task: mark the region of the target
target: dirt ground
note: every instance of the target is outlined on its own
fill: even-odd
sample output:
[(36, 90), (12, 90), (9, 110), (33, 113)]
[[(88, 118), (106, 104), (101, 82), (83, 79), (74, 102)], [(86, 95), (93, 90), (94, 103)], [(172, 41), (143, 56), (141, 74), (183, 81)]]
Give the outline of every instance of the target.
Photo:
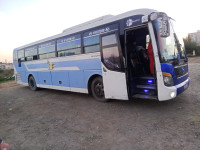
[(56, 90), (44, 89), (34, 92), (23, 86), (15, 84), (13, 81), (0, 84), (0, 137), (8, 143), (13, 150), (66, 150), (70, 149), (81, 150), (94, 150), (99, 149), (108, 150), (144, 150), (148, 149), (175, 150), (200, 150), (200, 63), (191, 63), (194, 62), (200, 62), (200, 58), (191, 59), (189, 66), (191, 81), (190, 87), (183, 93), (174, 99), (169, 101), (161, 102), (138, 99), (134, 101), (120, 101), (114, 100), (108, 103), (101, 103), (94, 100), (92, 96)]
[(200, 63), (200, 57), (190, 57), (189, 60), (190, 63)]

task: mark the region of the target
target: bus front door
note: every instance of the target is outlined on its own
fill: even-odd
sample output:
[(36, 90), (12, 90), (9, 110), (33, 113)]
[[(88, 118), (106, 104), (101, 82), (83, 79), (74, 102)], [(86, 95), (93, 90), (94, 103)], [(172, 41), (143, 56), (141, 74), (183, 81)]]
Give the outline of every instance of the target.
[(122, 56), (120, 44), (119, 39), (117, 35), (117, 32), (113, 32), (115, 33), (112, 33), (101, 35), (101, 55), (102, 71), (103, 81), (105, 97), (107, 99), (115, 99), (128, 100), (127, 88), (125, 71), (123, 71), (124, 66), (123, 68), (124, 63), (122, 61)]

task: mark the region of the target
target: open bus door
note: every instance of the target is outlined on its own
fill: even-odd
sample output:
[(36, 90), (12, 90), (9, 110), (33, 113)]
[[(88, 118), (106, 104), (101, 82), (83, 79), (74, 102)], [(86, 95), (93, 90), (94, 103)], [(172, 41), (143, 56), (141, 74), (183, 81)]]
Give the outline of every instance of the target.
[(119, 39), (116, 31), (111, 33), (101, 35), (101, 57), (102, 71), (104, 90), (106, 100), (107, 99), (117, 99), (128, 100), (127, 86), (126, 81), (126, 76), (124, 70), (123, 72), (124, 65), (123, 67), (124, 63), (122, 61), (122, 54)]

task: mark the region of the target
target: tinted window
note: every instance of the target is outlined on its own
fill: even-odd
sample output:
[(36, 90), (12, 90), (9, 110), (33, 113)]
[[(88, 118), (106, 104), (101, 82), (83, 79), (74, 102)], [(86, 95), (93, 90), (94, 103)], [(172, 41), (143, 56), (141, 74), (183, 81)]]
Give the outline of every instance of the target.
[(24, 57), (24, 50), (19, 50), (18, 53), (18, 58), (20, 58)]
[(121, 67), (120, 61), (118, 47), (116, 46), (112, 46), (114, 47), (104, 48), (103, 49), (103, 60), (107, 68), (113, 70), (119, 70)]
[(24, 62), (25, 60), (24, 56), (23, 58), (19, 58), (18, 61), (19, 62)]
[(120, 59), (118, 46), (116, 36), (115, 34), (110, 34), (112, 35), (103, 36), (102, 39), (102, 45), (103, 61), (104, 63), (107, 68), (113, 70), (120, 70), (121, 68), (121, 66)]
[(33, 57), (31, 55), (30, 57), (26, 57), (26, 61), (32, 61), (33, 59)]
[(22, 59), (21, 57), (21, 61), (25, 61), (25, 60), (24, 56)]
[(38, 51), (39, 49), (39, 54), (42, 54), (51, 52), (55, 51), (55, 41), (51, 41), (53, 42), (47, 42), (39, 45)]
[(84, 46), (92, 45), (100, 43), (99, 42), (99, 35), (95, 35), (97, 36), (85, 37), (84, 40)]
[(39, 55), (39, 58), (42, 59), (50, 58), (55, 57), (55, 52), (51, 53), (50, 53)]
[(36, 47), (32, 47), (25, 49), (25, 57), (30, 56), (37, 55), (37, 47), (35, 46)]
[(74, 55), (81, 54), (81, 48), (75, 48), (77, 49), (73, 49), (64, 51), (59, 51), (58, 54), (59, 57), (66, 56)]
[(76, 40), (67, 42), (65, 42), (57, 44), (57, 51), (70, 49), (75, 48), (81, 47), (81, 40), (79, 39)]
[(115, 34), (111, 34), (113, 35), (104, 36), (102, 39), (102, 46), (105, 46), (114, 44), (118, 43), (116, 42), (116, 38)]
[(89, 46), (84, 48), (85, 52), (85, 53), (89, 53), (96, 52), (100, 51), (100, 46), (99, 45), (95, 45), (93, 46)]

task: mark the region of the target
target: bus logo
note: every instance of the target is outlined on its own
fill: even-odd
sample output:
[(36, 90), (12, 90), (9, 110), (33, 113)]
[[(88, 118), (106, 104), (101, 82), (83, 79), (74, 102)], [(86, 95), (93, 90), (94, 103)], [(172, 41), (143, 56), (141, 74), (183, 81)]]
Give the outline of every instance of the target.
[(54, 68), (54, 64), (51, 62), (49, 62), (49, 69), (52, 70)]
[(184, 67), (182, 67), (182, 71), (184, 74), (185, 71)]
[(92, 34), (92, 32), (90, 32), (89, 35), (90, 37)]
[(129, 27), (133, 25), (134, 23), (135, 25), (141, 20), (139, 19), (134, 19), (136, 20), (129, 19), (126, 21), (126, 25)]
[(128, 19), (126, 23), (127, 26), (131, 26), (133, 24), (133, 20), (132, 19)]

